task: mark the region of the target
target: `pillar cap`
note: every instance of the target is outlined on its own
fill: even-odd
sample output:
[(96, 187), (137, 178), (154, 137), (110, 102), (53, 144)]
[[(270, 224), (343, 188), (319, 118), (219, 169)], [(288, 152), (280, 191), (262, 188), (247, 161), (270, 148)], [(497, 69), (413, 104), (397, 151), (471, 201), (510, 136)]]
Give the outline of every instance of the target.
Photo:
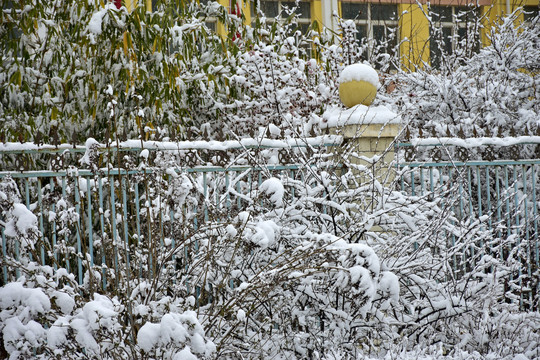
[(319, 126), (322, 128), (333, 128), (351, 125), (372, 125), (380, 128), (390, 124), (394, 124), (399, 125), (401, 122), (401, 117), (397, 114), (389, 109), (385, 106), (373, 106), (369, 107), (364, 105), (357, 105), (345, 110), (339, 106), (334, 106), (330, 107), (323, 113), (321, 122)]

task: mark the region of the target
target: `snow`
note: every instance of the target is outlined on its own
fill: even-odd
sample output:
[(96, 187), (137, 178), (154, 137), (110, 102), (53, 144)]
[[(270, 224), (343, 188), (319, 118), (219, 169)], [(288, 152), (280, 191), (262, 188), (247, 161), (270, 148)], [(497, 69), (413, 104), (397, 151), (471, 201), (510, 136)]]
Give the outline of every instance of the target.
[(12, 213), (13, 217), (6, 225), (5, 231), (4, 233), (8, 236), (13, 237), (17, 237), (22, 234), (27, 240), (28, 232), (33, 229), (37, 229), (37, 225), (38, 221), (36, 216), (24, 205), (19, 203), (15, 203), (13, 207)]
[(24, 305), (25, 309), (31, 314), (43, 313), (50, 310), (51, 306), (49, 298), (45, 295), (41, 289), (25, 288), (21, 282), (10, 282), (0, 289), (0, 309), (2, 309)]
[(68, 294), (58, 291), (54, 291), (52, 294), (53, 297), (56, 298), (55, 301), (56, 304), (64, 314), (68, 314), (72, 312), (75, 306), (75, 302), (73, 298), (73, 297)]
[(365, 81), (373, 85), (377, 88), (380, 86), (379, 82), (379, 78), (377, 72), (370, 66), (366, 64), (352, 64), (344, 68), (340, 74), (339, 79), (339, 83), (343, 83), (353, 81)]
[(322, 116), (322, 122), (318, 125), (322, 128), (331, 128), (349, 125), (364, 124), (362, 125), (375, 124), (399, 124), (401, 117), (383, 105), (375, 106), (367, 106), (360, 104), (344, 110), (341, 106), (329, 106)]
[(379, 281), (379, 288), (385, 297), (388, 297), (392, 302), (397, 303), (399, 299), (400, 290), (399, 279), (395, 274), (389, 271), (384, 271), (381, 273), (381, 277)]
[(255, 229), (255, 233), (252, 237), (251, 241), (261, 247), (264, 248), (272, 247), (275, 244), (279, 230), (279, 226), (275, 222), (271, 220), (265, 220), (263, 221), (259, 221), (256, 225)]
[(244, 310), (240, 309), (239, 309), (237, 313), (237, 316), (236, 316), (239, 321), (244, 321), (246, 318), (246, 314)]
[(432, 145), (457, 146), (467, 148), (471, 148), (483, 146), (502, 146), (500, 147), (524, 144), (540, 144), (540, 136), (521, 136), (515, 137), (507, 136), (502, 138), (494, 137), (483, 137), (467, 138), (463, 139), (459, 138), (440, 137), (418, 138), (411, 139), (411, 144), (414, 146), (428, 146)]
[[(165, 141), (150, 141), (130, 140), (119, 142), (119, 148), (126, 149), (172, 150), (211, 150), (218, 151), (251, 147), (285, 148), (311, 146), (318, 146), (328, 144), (332, 144), (339, 145), (342, 141), (342, 137), (335, 135), (324, 135), (322, 136), (303, 138), (291, 138), (282, 140), (265, 138), (243, 138), (238, 140), (216, 141), (181, 141), (177, 142)], [(4, 143), (0, 143), (0, 153), (20, 152), (42, 150), (69, 150), (74, 149), (74, 145), (68, 144), (61, 144), (57, 146), (45, 144), (43, 145), (37, 145), (31, 142), (21, 143), (8, 142)], [(97, 145), (101, 150), (108, 147), (104, 144), (99, 144), (90, 138), (87, 142), (94, 147)], [(89, 147), (80, 145), (75, 147), (78, 150), (87, 150)]]
[(107, 14), (109, 10), (116, 10), (116, 6), (114, 4), (110, 3), (105, 5), (105, 7), (94, 13), (91, 18), (88, 24), (88, 31), (94, 34), (95, 35), (100, 35), (102, 32), (102, 25), (104, 18)]
[(199, 360), (197, 359), (199, 358), (192, 354), (189, 347), (186, 347), (181, 351), (175, 354), (173, 358), (173, 360)]
[(161, 325), (147, 322), (140, 328), (137, 334), (137, 343), (142, 350), (146, 352), (150, 352), (158, 343), (160, 339), (161, 334), (160, 333), (161, 329)]
[(270, 196), (270, 201), (272, 201), (275, 206), (279, 207), (283, 206), (283, 198), (285, 193), (285, 189), (280, 179), (275, 178), (271, 178), (266, 180), (259, 185), (259, 190)]

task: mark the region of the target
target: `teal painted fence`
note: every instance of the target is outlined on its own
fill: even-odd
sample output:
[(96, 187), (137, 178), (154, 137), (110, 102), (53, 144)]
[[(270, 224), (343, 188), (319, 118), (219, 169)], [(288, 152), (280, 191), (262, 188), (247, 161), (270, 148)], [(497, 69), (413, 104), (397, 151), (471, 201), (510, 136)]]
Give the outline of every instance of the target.
[[(474, 261), (482, 261), (482, 256), (487, 255), (507, 264), (513, 264), (515, 270), (511, 277), (518, 279), (518, 288), (513, 289), (519, 298), (521, 304), (532, 304), (531, 308), (537, 308), (540, 291), (540, 268), (539, 235), (538, 231), (540, 220), (540, 159), (519, 159), (526, 153), (533, 154), (538, 144), (525, 143), (508, 147), (491, 148), (486, 151), (486, 146), (468, 146), (445, 145), (433, 139), (426, 145), (413, 146), (409, 143), (401, 143), (396, 146), (398, 157), (397, 167), (399, 174), (397, 187), (402, 191), (413, 196), (424, 197), (438, 197), (444, 200), (443, 207), (459, 221), (480, 221), (492, 240), (488, 244), (481, 240), (467, 251), (467, 256), (451, 259), (456, 274), (465, 274), (476, 265)], [(445, 234), (452, 245), (456, 244), (457, 236), (448, 230)], [(482, 160), (486, 155), (490, 158), (514, 157), (514, 160)], [(526, 152), (519, 152), (519, 146), (529, 147)], [(426, 161), (416, 160), (424, 156)], [(399, 154), (403, 158), (399, 162)]]
[[(308, 183), (310, 172), (319, 172), (326, 158), (314, 154), (312, 147), (336, 146), (339, 142), (323, 138), (310, 143), (296, 144), (280, 142), (233, 144), (202, 142), (188, 145), (151, 143), (138, 146), (136, 142), (122, 146), (89, 149), (81, 146), (37, 147), (33, 149), (0, 149), (4, 171), (0, 171), (0, 180), (11, 177), (17, 185), (22, 203), (37, 216), (39, 230), (42, 236), (35, 249), (28, 251), (20, 241), (9, 241), (0, 222), (2, 242), (2, 282), (6, 283), (22, 275), (19, 262), (24, 262), (26, 256), (54, 269), (62, 267), (75, 275), (74, 281), (83, 284), (90, 268), (95, 270), (92, 276), (99, 276), (103, 287), (112, 286), (119, 281), (118, 259), (139, 271), (130, 275), (152, 278), (165, 243), (174, 245), (186, 236), (185, 231), (194, 232), (212, 217), (219, 217), (223, 220), (242, 209), (247, 199), (255, 198), (259, 183), (272, 176), (291, 179)], [(512, 255), (518, 259), (519, 297), (529, 303), (538, 303), (540, 271), (538, 229), (539, 211), (540, 160), (508, 160), (422, 161), (414, 159), (400, 160), (401, 150), (413, 148), (410, 144), (397, 144), (396, 189), (415, 197), (440, 197), (457, 219), (479, 219), (499, 244), (485, 244), (481, 241), (470, 249), (467, 256), (452, 259), (457, 276), (467, 273), (481, 252), (505, 261)], [(145, 252), (145, 263), (130, 265), (133, 251)], [(186, 247), (184, 259), (178, 259), (178, 267), (188, 261), (192, 248)], [(86, 169), (80, 169), (82, 153), (87, 157)], [(179, 206), (170, 199), (183, 196), (185, 201)], [(448, 240), (455, 246), (456, 237), (449, 231)], [(188, 228), (176, 226), (178, 222), (189, 224)], [(244, 164), (230, 161), (239, 158), (245, 160)], [(456, 159), (465, 153), (457, 149)], [(253, 163), (264, 164), (260, 166), (246, 165)]]
[[(319, 139), (305, 139), (297, 143), (273, 141), (255, 143), (223, 142), (196, 142), (187, 144), (147, 143), (144, 149), (136, 143), (113, 147), (96, 147), (92, 150), (79, 146), (62, 145), (57, 148), (27, 146), (20, 149), (12, 145), (0, 150), (1, 159), (5, 171), (0, 171), (0, 180), (12, 179), (16, 184), (21, 202), (37, 216), (40, 238), (35, 249), (30, 249), (22, 243), (24, 239), (9, 239), (0, 221), (0, 231), (2, 242), (2, 283), (21, 277), (24, 262), (28, 257), (54, 269), (64, 268), (75, 276), (74, 281), (83, 284), (86, 276), (100, 277), (101, 287), (115, 286), (119, 279), (119, 262), (130, 268), (139, 268), (137, 276), (150, 280), (160, 265), (157, 260), (165, 250), (165, 244), (174, 248), (179, 241), (216, 216), (225, 221), (245, 207), (245, 203), (258, 196), (260, 183), (271, 177), (309, 182), (313, 167), (320, 159), (313, 154), (312, 149), (337, 145), (331, 141), (340, 138), (323, 137)], [(195, 248), (185, 247), (185, 259), (178, 259), (179, 264), (186, 261)], [(137, 258), (140, 264), (133, 264), (133, 251), (148, 252)], [(82, 154), (89, 160), (81, 165)], [(40, 167), (55, 168), (50, 170), (34, 170)], [(231, 158), (230, 153), (237, 151), (236, 157)], [(264, 165), (254, 166), (246, 164), (260, 163)], [(182, 198), (181, 203), (173, 202)]]

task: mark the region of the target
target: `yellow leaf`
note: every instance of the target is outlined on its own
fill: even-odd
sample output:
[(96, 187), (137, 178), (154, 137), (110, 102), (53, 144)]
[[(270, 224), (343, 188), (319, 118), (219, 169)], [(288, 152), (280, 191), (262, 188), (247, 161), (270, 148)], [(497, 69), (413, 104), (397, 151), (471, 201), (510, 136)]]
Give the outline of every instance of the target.
[(126, 30), (123, 35), (123, 44), (124, 52), (127, 57), (128, 54), (128, 34)]

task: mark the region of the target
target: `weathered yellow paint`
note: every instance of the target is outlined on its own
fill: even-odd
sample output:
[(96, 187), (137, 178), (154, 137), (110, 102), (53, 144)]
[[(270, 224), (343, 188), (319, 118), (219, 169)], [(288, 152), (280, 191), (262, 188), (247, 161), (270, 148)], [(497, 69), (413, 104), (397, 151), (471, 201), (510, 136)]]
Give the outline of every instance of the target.
[[(427, 5), (413, 4), (398, 4), (398, 13), (402, 14), (399, 20), (399, 31), (401, 43), (400, 50), (401, 61), (404, 68), (413, 71), (418, 67), (422, 67), (424, 63), (428, 63), (430, 56), (429, 35), (429, 22), (425, 15), (427, 12)], [(406, 42), (402, 40), (407, 39)]]
[(361, 104), (368, 106), (372, 103), (376, 95), (377, 91), (376, 87), (372, 84), (368, 82), (364, 81), (359, 81), (354, 80), (346, 82), (339, 84), (339, 92), (340, 98), (343, 104), (347, 107), (352, 107), (356, 105)]
[(322, 0), (313, 0), (311, 4), (311, 16), (312, 14), (311, 22), (316, 21), (318, 24), (318, 28), (321, 29), (323, 28), (322, 4)]
[[(227, 31), (223, 23), (219, 22), (217, 22), (217, 28), (216, 26), (217, 32), (222, 38), (223, 38), (227, 36)], [(223, 6), (227, 9), (228, 12), (229, 8), (229, 0), (218, 0), (218, 3)]]
[(130, 13), (137, 5), (137, 0), (123, 0), (123, 3), (124, 5)]
[(243, 0), (242, 3), (242, 7), (241, 7), (244, 17), (245, 17), (244, 24), (248, 25), (251, 24), (251, 2), (248, 0)]
[[(507, 0), (492, 0), (491, 5), (483, 7), (482, 12), (484, 16), (483, 27), (481, 34), (482, 42), (482, 46), (488, 46), (490, 42), (489, 38), (493, 28), (496, 24), (500, 23), (500, 19), (508, 14), (513, 12), (524, 6), (539, 6), (539, 0), (509, 0), (509, 9), (507, 9)], [(523, 13), (519, 12), (514, 25), (519, 26), (524, 20)]]
[(146, 6), (146, 10), (151, 12), (152, 10), (152, 0), (146, 0), (145, 4)]

